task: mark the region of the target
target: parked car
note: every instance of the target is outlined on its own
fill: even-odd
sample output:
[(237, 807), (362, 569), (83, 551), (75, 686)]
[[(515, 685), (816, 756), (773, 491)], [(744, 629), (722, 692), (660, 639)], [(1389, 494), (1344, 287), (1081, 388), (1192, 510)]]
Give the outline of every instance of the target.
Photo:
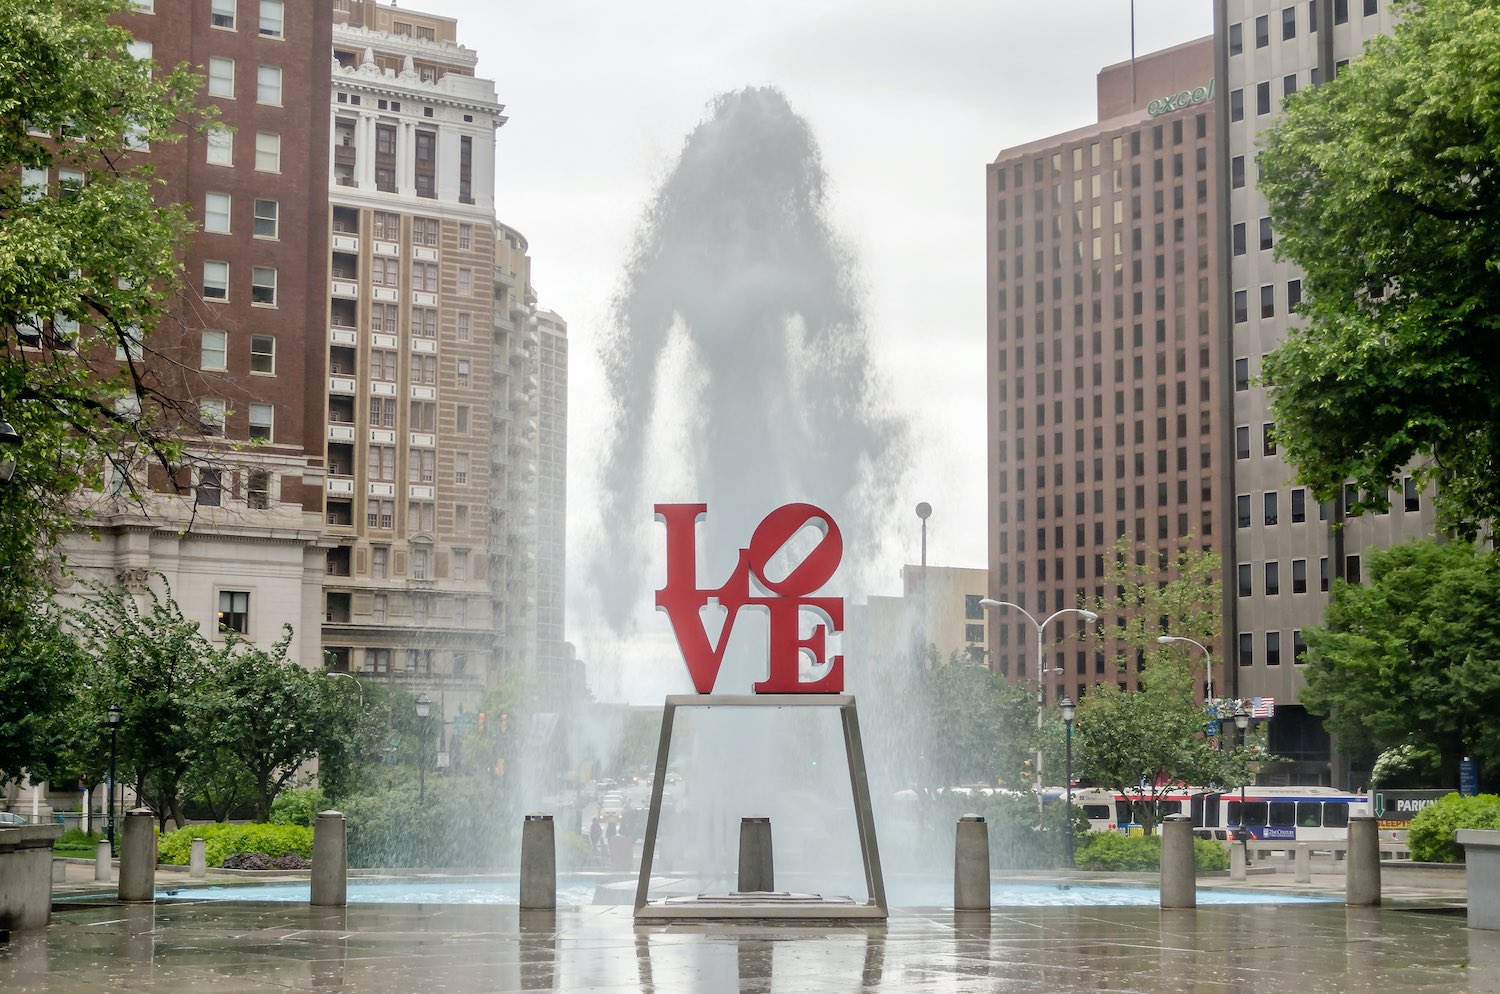
[(601, 796), (598, 805), (599, 814), (606, 818), (618, 817), (624, 811), (624, 798), (622, 794), (616, 793), (606, 793)]
[(0, 811), (0, 825), (24, 825), (29, 824), (29, 819), (23, 816), (10, 812)]

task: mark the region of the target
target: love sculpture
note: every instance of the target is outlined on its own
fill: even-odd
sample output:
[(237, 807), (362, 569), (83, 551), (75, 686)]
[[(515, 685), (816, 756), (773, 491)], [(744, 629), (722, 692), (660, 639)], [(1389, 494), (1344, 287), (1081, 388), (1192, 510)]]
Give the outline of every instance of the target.
[[(828, 637), (842, 632), (845, 600), (817, 593), (834, 576), (843, 556), (843, 536), (831, 516), (812, 504), (792, 503), (773, 510), (758, 523), (725, 582), (716, 587), (701, 587), (697, 569), (697, 525), (709, 512), (706, 504), (656, 504), (655, 516), (666, 528), (666, 580), (655, 596), (656, 607), (666, 614), (697, 693), (666, 697), (634, 908), (636, 919), (752, 918), (845, 919), (885, 919), (888, 914), (854, 695), (843, 693), (844, 658), (828, 654)], [(789, 903), (786, 895), (743, 893), (649, 900), (649, 888), (662, 807), (675, 713), (679, 707), (776, 709), (819, 706), (839, 709), (868, 900), (801, 895)], [(754, 694), (719, 694), (714, 691), (731, 635), (745, 608), (765, 612), (768, 626), (767, 677), (753, 684)], [(791, 541), (808, 526), (821, 533), (813, 547), (778, 580), (770, 569)], [(703, 613), (712, 604), (725, 611), (717, 639), (710, 636)], [(827, 672), (804, 683), (800, 665), (804, 657)], [(817, 618), (806, 636), (801, 631), (804, 612)]]

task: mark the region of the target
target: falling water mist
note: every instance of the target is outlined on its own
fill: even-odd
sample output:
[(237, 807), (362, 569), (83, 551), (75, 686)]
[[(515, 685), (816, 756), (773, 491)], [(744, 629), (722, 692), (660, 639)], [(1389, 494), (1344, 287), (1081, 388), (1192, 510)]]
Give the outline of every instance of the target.
[[(649, 207), (617, 300), (603, 358), (615, 415), (601, 474), (603, 534), (586, 572), (595, 588), (591, 599), (621, 640), (666, 633), (666, 620), (651, 613), (653, 591), (662, 579), (662, 529), (653, 523), (654, 503), (706, 502), (709, 514), (698, 530), (700, 586), (724, 583), (760, 518), (783, 503), (810, 502), (829, 512), (844, 534), (845, 562), (826, 592), (852, 597), (894, 538), (899, 486), (907, 464), (905, 423), (888, 411), (871, 356), (852, 255), (828, 223), (828, 183), (811, 129), (774, 88), (749, 88), (715, 98)], [(767, 712), (680, 712), (673, 767), (682, 756), (684, 780), (676, 812), (664, 818), (657, 868), (732, 874), (739, 817), (770, 814), (775, 830), (778, 871), (836, 869), (857, 875), (858, 857), (847, 772), (834, 708)], [(719, 692), (746, 693), (765, 673), (765, 624), (756, 612), (741, 612), (717, 686)], [(872, 781), (882, 790), (883, 736), (862, 696)], [(876, 697), (879, 682), (857, 658), (846, 659), (847, 689)], [(675, 645), (651, 664), (680, 676), (679, 692), (691, 689)], [(806, 547), (794, 538), (782, 554), (793, 566)]]

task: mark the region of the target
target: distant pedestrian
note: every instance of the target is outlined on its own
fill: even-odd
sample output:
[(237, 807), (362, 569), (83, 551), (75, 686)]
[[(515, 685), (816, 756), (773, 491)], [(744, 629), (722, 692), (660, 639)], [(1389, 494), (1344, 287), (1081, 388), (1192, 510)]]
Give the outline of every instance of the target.
[(601, 840), (603, 836), (603, 827), (601, 817), (596, 814), (593, 819), (589, 831), (589, 838), (591, 843), (591, 847), (596, 850), (600, 848)]

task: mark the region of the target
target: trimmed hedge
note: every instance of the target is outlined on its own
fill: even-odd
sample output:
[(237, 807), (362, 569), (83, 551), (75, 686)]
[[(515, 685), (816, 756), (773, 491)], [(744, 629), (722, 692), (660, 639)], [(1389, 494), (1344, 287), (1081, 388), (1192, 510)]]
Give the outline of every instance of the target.
[(222, 866), (226, 858), (238, 854), (260, 853), (275, 858), (291, 853), (311, 859), (313, 829), (297, 825), (231, 824), (218, 823), (188, 826), (161, 837), (158, 850), (158, 860), (163, 864), (185, 865), (190, 861), (192, 839), (201, 837), (206, 840), (207, 864), (214, 867)]
[(1455, 832), (1460, 829), (1500, 829), (1500, 796), (1489, 794), (1466, 797), (1453, 793), (1440, 798), (1417, 813), (1411, 823), (1408, 838), (1413, 860), (1421, 862), (1462, 863), (1465, 858), (1463, 848), (1455, 842)]
[[(1161, 838), (1155, 835), (1129, 836), (1115, 832), (1090, 832), (1075, 856), (1076, 868), (1086, 870), (1120, 872), (1145, 872), (1160, 870)], [(1195, 867), (1198, 872), (1207, 872), (1227, 869), (1229, 864), (1228, 850), (1223, 843), (1195, 837), (1193, 841)]]

